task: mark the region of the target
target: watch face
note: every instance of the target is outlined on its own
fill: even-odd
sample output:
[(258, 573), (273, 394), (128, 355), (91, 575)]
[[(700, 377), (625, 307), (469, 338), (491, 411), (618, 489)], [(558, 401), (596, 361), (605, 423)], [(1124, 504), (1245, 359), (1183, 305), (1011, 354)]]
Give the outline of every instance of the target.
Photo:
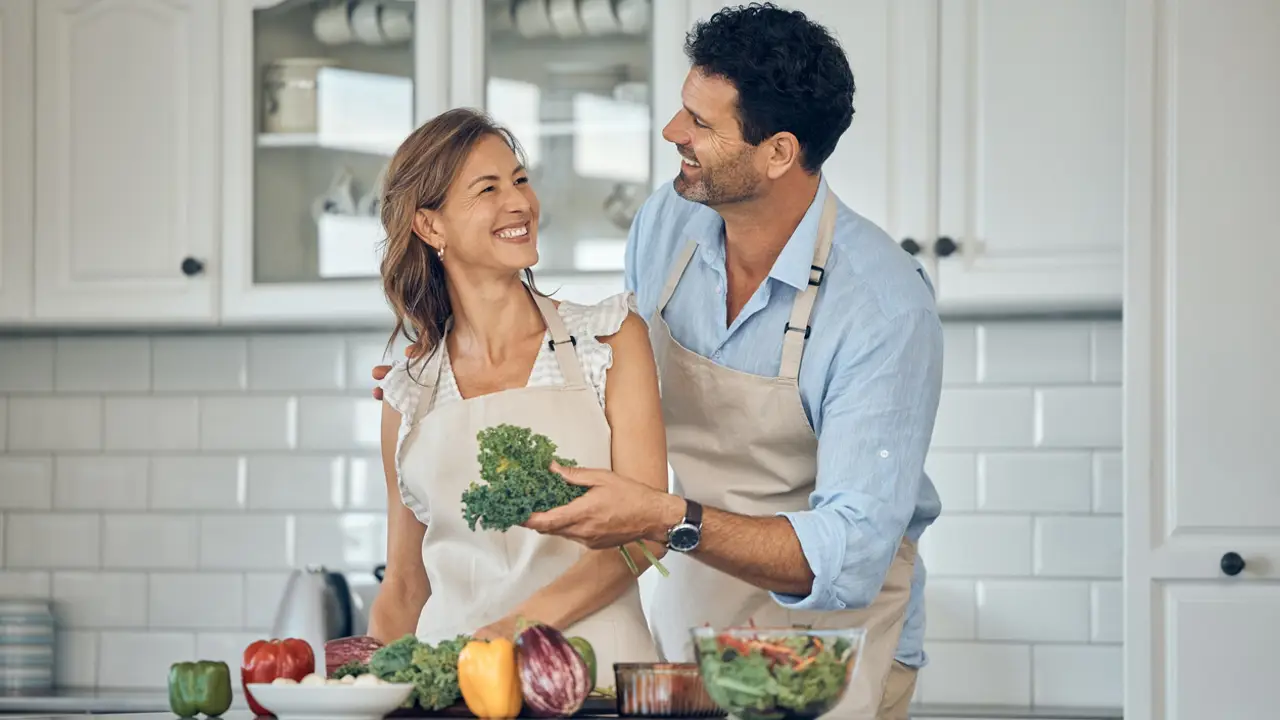
[(678, 551), (688, 551), (695, 548), (700, 538), (700, 534), (697, 528), (690, 526), (679, 526), (672, 531), (670, 535), (669, 542), (670, 547)]

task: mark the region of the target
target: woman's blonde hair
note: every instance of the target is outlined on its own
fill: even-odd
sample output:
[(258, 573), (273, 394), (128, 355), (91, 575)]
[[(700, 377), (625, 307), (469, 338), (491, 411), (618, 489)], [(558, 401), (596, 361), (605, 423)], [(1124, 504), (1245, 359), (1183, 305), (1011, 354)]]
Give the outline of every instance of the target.
[[(413, 230), (414, 219), (419, 209), (440, 210), (449, 189), (477, 143), (489, 135), (499, 137), (509, 146), (523, 166), (526, 162), (523, 150), (513, 135), (479, 110), (460, 108), (444, 112), (415, 130), (398, 148), (386, 171), (380, 217), (386, 234), (381, 271), (384, 292), (395, 314), (396, 322), (388, 343), (388, 349), (401, 333), (425, 355), (440, 345), (452, 314), (443, 265), (437, 254)], [(530, 288), (534, 288), (532, 271), (525, 269), (525, 276)]]

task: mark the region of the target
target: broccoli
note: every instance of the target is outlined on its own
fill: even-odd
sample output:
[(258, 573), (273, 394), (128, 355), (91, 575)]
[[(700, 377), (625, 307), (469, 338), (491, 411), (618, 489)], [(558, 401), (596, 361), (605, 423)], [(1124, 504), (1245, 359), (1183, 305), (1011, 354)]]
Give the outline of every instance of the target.
[[(586, 488), (570, 484), (549, 468), (552, 460), (565, 467), (575, 467), (576, 461), (555, 456), (556, 444), (544, 435), (533, 432), (528, 428), (507, 424), (499, 424), (482, 430), (477, 434), (482, 484), (473, 481), (462, 496), (463, 517), (474, 532), (479, 522), (487, 530), (505, 531), (526, 521), (533, 512), (544, 512), (566, 504), (586, 493)], [(643, 543), (636, 542), (641, 551), (653, 566), (665, 577), (669, 573)], [(618, 548), (634, 573), (638, 573), (638, 568), (625, 548)]]

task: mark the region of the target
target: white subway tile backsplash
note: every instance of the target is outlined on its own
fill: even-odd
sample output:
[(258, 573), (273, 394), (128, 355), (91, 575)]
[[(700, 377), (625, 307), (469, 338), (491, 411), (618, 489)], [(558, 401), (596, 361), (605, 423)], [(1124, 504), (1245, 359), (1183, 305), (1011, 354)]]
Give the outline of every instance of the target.
[(960, 642), (933, 642), (926, 649), (931, 663), (922, 671), (923, 691), (918, 699), (922, 702), (940, 704), (1029, 705), (1031, 701), (1031, 646), (1018, 644), (991, 644)]
[(943, 327), (943, 385), (964, 384), (976, 383), (978, 377), (977, 364), (978, 355), (977, 326), (971, 323), (945, 323)]
[(201, 447), (206, 450), (287, 450), (297, 446), (297, 403), (292, 397), (204, 397), (200, 404), (200, 423)]
[(59, 456), (55, 462), (54, 503), (58, 509), (93, 510), (141, 510), (147, 508), (148, 459), (144, 456), (74, 456)]
[(1034, 678), (1034, 702), (1038, 705), (1066, 707), (1119, 707), (1123, 705), (1123, 671), (1122, 652), (1120, 646), (1078, 645), (1041, 645), (1033, 648)]
[(977, 590), (978, 622), (978, 638), (982, 640), (1044, 642), (1087, 642), (1090, 631), (1090, 610), (1089, 583), (1084, 581), (1020, 580), (985, 580), (978, 583)]
[(51, 509), (53, 490), (52, 470), (53, 462), (49, 456), (31, 456), (9, 455), (0, 457), (0, 509)]
[(9, 397), (9, 435), (8, 450), (15, 451), (66, 450), (72, 451), (99, 450), (102, 446), (102, 401), (100, 397), (82, 396), (50, 396)]
[(339, 515), (301, 515), (296, 518), (297, 563), (301, 565), (319, 564), (333, 569), (370, 568), (386, 559), (386, 533), (385, 516), (380, 514), (346, 513)]
[(0, 392), (13, 393), (48, 392), (53, 390), (54, 364), (54, 340), (47, 338), (0, 338)]
[(1023, 516), (968, 515), (948, 515), (944, 513), (924, 534), (920, 543), (920, 552), (931, 577), (961, 576), (966, 577), (999, 576), (1025, 576), (1031, 574), (1031, 518)]
[(1036, 517), (1035, 538), (1035, 570), (1037, 575), (1102, 578), (1119, 578), (1121, 574), (1123, 550), (1122, 522), (1119, 517), (1092, 516), (1066, 517)]
[(343, 508), (345, 491), (345, 458), (341, 456), (282, 455), (278, 456), (257, 456), (248, 458), (248, 507), (252, 509), (315, 510), (338, 510)]
[(245, 578), (245, 628), (269, 630), (273, 625), (278, 607), (290, 575), (286, 572), (248, 572)]
[(1093, 512), (1105, 514), (1120, 514), (1123, 510), (1123, 455), (1119, 452), (1100, 452), (1094, 454), (1093, 471)]
[(1096, 643), (1119, 643), (1123, 641), (1123, 584), (1117, 580), (1113, 582), (1093, 582), (1091, 590), (1091, 640)]
[(62, 337), (57, 340), (54, 366), (55, 388), (60, 392), (121, 392), (149, 390), (151, 385), (151, 348), (149, 338), (119, 337), (87, 338)]
[(231, 569), (286, 569), (294, 566), (294, 517), (287, 515), (213, 515), (200, 518), (200, 564), (202, 568)]
[[(225, 662), (231, 668), (238, 668), (242, 662), (244, 650), (252, 643), (264, 637), (259, 634), (236, 632), (201, 632), (196, 635), (196, 654), (201, 659)], [(242, 687), (239, 681), (232, 681), (233, 697), (238, 698), (242, 695)], [(233, 670), (235, 677), (239, 677), (238, 672)]]
[(52, 594), (58, 626), (68, 628), (145, 628), (147, 611), (147, 576), (142, 573), (100, 572), (58, 572), (53, 575)]
[(1090, 377), (1090, 327), (1086, 324), (1065, 322), (1052, 324), (1025, 322), (981, 325), (978, 330), (978, 365), (979, 381), (984, 383), (1017, 384), (1088, 382)]
[(244, 508), (247, 500), (247, 459), (235, 456), (161, 456), (151, 458), (150, 504), (153, 509), (216, 510)]
[(51, 578), (50, 573), (41, 571), (0, 571), (0, 596), (11, 597), (49, 598), (51, 593)]
[(255, 336), (249, 339), (249, 389), (273, 392), (296, 390), (338, 390), (343, 388), (345, 379), (346, 344), (341, 336), (327, 335), (281, 335), (277, 336)]
[[(1028, 388), (948, 388), (943, 391), (938, 410), (932, 441), (932, 448), (990, 449), (1001, 448), (1031, 448), (1035, 439), (1034, 406), (1032, 389)], [(979, 423), (975, 418), (983, 418)]]
[(1067, 448), (1119, 448), (1121, 444), (1122, 404), (1122, 391), (1118, 387), (1084, 387), (1040, 389), (1036, 394), (1035, 442), (1037, 446)]
[(105, 402), (105, 446), (107, 450), (151, 450), (158, 451), (191, 450), (199, 448), (198, 402), (195, 397), (108, 397)]
[(98, 655), (98, 633), (93, 631), (62, 631), (57, 633), (55, 641), (55, 683), (59, 688), (88, 689), (95, 687)]
[(238, 573), (203, 573), (153, 573), (150, 578), (149, 613), (149, 627), (163, 629), (240, 629), (244, 623), (243, 576)]
[(372, 510), (385, 511), (387, 506), (387, 481), (381, 456), (353, 456), (348, 458), (347, 487), (347, 508), (354, 510)]
[(926, 581), (925, 596), (925, 640), (971, 640), (977, 637), (976, 581), (970, 580), (940, 579), (931, 577)]
[(1097, 324), (1093, 329), (1092, 346), (1092, 381), (1097, 383), (1120, 384), (1123, 378), (1123, 332), (1122, 323)]
[(142, 514), (114, 515), (104, 516), (103, 539), (103, 566), (109, 568), (131, 568), (155, 570), (193, 568), (197, 566), (199, 554), (198, 526), (194, 517), (181, 515)]
[(5, 565), (10, 568), (56, 569), (87, 569), (100, 567), (100, 519), (98, 515), (85, 513), (48, 514), (44, 513), (9, 514), (4, 524), (5, 536)]
[(1091, 505), (1091, 491), (1092, 459), (1090, 453), (1044, 452), (983, 453), (978, 459), (978, 510), (997, 512), (1088, 512)]
[(926, 458), (925, 471), (933, 483), (941, 501), (944, 513), (974, 511), (977, 505), (977, 461), (974, 453), (939, 450), (931, 450)]
[(160, 392), (179, 391), (243, 391), (247, 386), (247, 344), (243, 337), (186, 337), (156, 338), (153, 349), (153, 382), (155, 390)]
[(125, 689), (152, 689), (161, 690), (166, 687), (170, 664), (185, 660), (196, 660), (195, 634), (179, 632), (107, 632), (102, 633), (99, 641), (98, 686)]
[(372, 398), (344, 397), (303, 397), (299, 405), (299, 422), (301, 434), (300, 447), (309, 450), (375, 450), (380, 447), (381, 403)]

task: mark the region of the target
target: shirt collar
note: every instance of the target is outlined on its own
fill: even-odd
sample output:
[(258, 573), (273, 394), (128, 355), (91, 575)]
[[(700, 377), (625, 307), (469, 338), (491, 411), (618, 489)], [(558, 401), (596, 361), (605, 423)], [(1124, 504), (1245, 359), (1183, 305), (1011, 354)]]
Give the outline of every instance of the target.
[[(809, 207), (783, 248), (768, 276), (802, 291), (809, 283), (820, 217), (828, 189), (824, 174), (820, 176), (819, 186)], [(724, 222), (717, 213), (708, 213), (706, 222), (689, 228), (706, 260), (724, 261)]]

